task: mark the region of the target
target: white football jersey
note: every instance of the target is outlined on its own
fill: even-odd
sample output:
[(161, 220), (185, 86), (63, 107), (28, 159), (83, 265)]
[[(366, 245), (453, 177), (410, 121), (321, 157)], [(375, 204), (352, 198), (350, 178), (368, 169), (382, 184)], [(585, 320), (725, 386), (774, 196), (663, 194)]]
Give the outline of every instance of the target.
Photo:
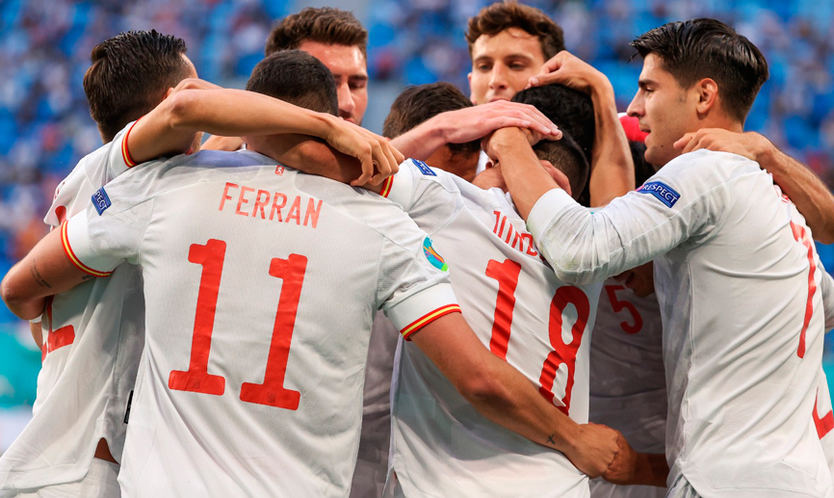
[(827, 379), (824, 370), (820, 369), (818, 376), (818, 388), (812, 414), (812, 419), (819, 438), (820, 438), (829, 468), (834, 476), (834, 412), (832, 412), (832, 404)]
[[(621, 431), (636, 452), (663, 453), (667, 406), (662, 347), (662, 325), (657, 297), (653, 294), (645, 297), (638, 296), (620, 282), (610, 278), (605, 281), (600, 298), (590, 351), (590, 390), (589, 421), (606, 425)], [(665, 494), (665, 488), (646, 486), (628, 486), (616, 485), (598, 478), (591, 481), (591, 497), (596, 498), (662, 498)]]
[(671, 484), (681, 472), (700, 495), (709, 496), (759, 496), (763, 493), (795, 493), (810, 496), (833, 496), (831, 478), (818, 438), (807, 414), (813, 408), (822, 353), (823, 301), (819, 291), (823, 270), (803, 218), (755, 162), (734, 154), (698, 150), (672, 160), (640, 188), (591, 213), (575, 204), (563, 191), (555, 189), (545, 194), (532, 210), (527, 223), (557, 274), (568, 280), (580, 282), (597, 280), (653, 259), (655, 283), (664, 323), (663, 346), (669, 402), (666, 439)]
[(106, 272), (124, 260), (142, 266), (147, 314), (145, 348), (139, 368), (119, 481), (126, 496), (346, 496), (356, 457), (365, 363), (371, 323), (376, 309), (383, 308), (405, 337), (442, 314), (458, 310), (442, 261), (429, 240), (398, 207), (376, 195), (323, 178), (301, 174), (280, 165), (224, 168), (232, 156), (252, 156), (267, 164), (271, 159), (249, 152), (205, 151), (130, 171), (95, 194), (94, 205), (65, 224), (65, 251), (81, 267)]
[[(402, 206), (422, 229), (427, 231), (452, 268), (450, 275), (465, 318), (483, 344), (526, 376), (545, 397), (579, 423), (588, 421), (588, 351), (600, 284), (574, 286), (561, 283), (540, 256), (532, 238), (504, 193), (497, 189), (483, 190), (451, 174), (430, 168), (420, 161), (409, 160), (402, 164), (390, 187), (389, 198)], [(405, 496), (480, 496), (501, 497), (588, 496), (587, 477), (574, 467), (564, 455), (531, 442), (484, 418), (470, 405), (417, 348), (405, 343), (396, 371), (396, 391), (392, 397), (392, 466)]]
[[(120, 461), (125, 432), (125, 415), (142, 348), (144, 315), (140, 275), (135, 267), (124, 265), (116, 270), (110, 278), (87, 282), (54, 298), (48, 306), (42, 322), (43, 334), (43, 361), (39, 375), (32, 419), (0, 460), (0, 494), (77, 481), (86, 475), (99, 438), (105, 438), (114, 457)], [(87, 208), (95, 191), (133, 165), (123, 146), (132, 123), (118, 133), (113, 140), (83, 158), (56, 189), (54, 200), (43, 221), (55, 229), (68, 217)]]

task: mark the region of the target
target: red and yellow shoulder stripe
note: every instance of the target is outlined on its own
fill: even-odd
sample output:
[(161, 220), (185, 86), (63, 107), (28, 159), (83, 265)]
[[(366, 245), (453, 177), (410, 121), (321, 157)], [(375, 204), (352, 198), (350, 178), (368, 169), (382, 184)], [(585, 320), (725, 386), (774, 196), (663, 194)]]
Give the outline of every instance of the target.
[(137, 164), (132, 158), (128, 149), (128, 138), (132, 130), (141, 118), (139, 118), (133, 123), (125, 135), (123, 139), (121, 144), (121, 148), (123, 159), (129, 169)]
[(380, 195), (387, 198), (390, 193), (393, 183), (394, 175), (389, 176), (383, 181), (381, 190)]
[(401, 330), (401, 333), (404, 339), (408, 340), (410, 335), (435, 320), (447, 314), (455, 312), (461, 312), (459, 305), (455, 304), (444, 306), (426, 314), (414, 321)]
[(66, 221), (61, 224), (61, 239), (63, 248), (67, 256), (74, 265), (84, 272), (97, 277), (106, 277), (112, 274), (112, 271), (106, 272), (98, 271), (83, 264), (74, 253), (69, 243), (67, 235), (67, 223)]

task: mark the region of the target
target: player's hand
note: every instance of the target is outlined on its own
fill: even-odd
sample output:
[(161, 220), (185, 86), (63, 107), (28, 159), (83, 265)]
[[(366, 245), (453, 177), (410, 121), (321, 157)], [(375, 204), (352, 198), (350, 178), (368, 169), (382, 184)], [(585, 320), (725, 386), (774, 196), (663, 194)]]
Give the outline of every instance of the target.
[(449, 126), (445, 127), (444, 138), (446, 143), (464, 143), (481, 139), (496, 130), (508, 127), (515, 127), (529, 130), (551, 139), (560, 139), (562, 134), (558, 127), (536, 108), (531, 105), (500, 100), (489, 103), (443, 113), (435, 117), (448, 120)]
[(404, 156), (383, 137), (343, 119), (334, 117), (330, 122), (331, 130), (324, 138), (334, 149), (346, 155), (354, 157), (360, 161), (362, 172), (360, 176), (351, 182), (351, 185), (360, 186), (367, 184), (380, 185), (384, 179), (398, 172), (398, 165), (404, 160)]
[(538, 73), (530, 78), (527, 87), (548, 85), (549, 84), (558, 83), (589, 94), (594, 89), (607, 88), (611, 86), (606, 76), (592, 66), (567, 51), (563, 50), (556, 54), (544, 64)]
[[(482, 148), (485, 152), (494, 162), (498, 162), (498, 150), (505, 146), (525, 140), (532, 146), (544, 139), (553, 140), (555, 135), (544, 135), (528, 128), (507, 127), (497, 130), (482, 140)], [(561, 131), (558, 136), (561, 138)]]
[(577, 469), (591, 477), (597, 477), (603, 475), (615, 461), (617, 454), (621, 448), (620, 440), (622, 436), (619, 432), (604, 425), (590, 423), (579, 425), (572, 451), (565, 451), (566, 455)]
[(704, 149), (734, 153), (744, 156), (757, 162), (760, 156), (773, 146), (769, 140), (760, 134), (753, 132), (740, 133), (718, 128), (705, 128), (697, 131), (688, 133), (676, 141), (673, 146), (682, 153), (686, 153), (700, 149)]

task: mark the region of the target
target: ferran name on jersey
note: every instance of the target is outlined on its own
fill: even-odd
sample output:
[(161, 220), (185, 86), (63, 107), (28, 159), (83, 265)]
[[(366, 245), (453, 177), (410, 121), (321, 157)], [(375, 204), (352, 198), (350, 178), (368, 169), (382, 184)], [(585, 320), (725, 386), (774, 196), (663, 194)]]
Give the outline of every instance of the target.
[(429, 262), (433, 266), (438, 269), (442, 271), (448, 271), (448, 265), (445, 261), (443, 257), (433, 248), (431, 239), (425, 236), (423, 244), (423, 249), (425, 256)]
[(230, 182), (226, 182), (221, 197), (218, 210), (222, 212), (228, 212), (232, 214), (275, 222), (290, 223), (315, 229), (321, 212), (322, 200), (302, 195), (293, 194), (289, 196), (280, 192), (275, 192)]
[(108, 195), (103, 187), (101, 187), (92, 195), (91, 200), (93, 204), (99, 215), (101, 215), (105, 210), (111, 206), (111, 202)]
[(665, 183), (658, 181), (654, 181), (643, 184), (639, 189), (638, 187), (637, 192), (645, 194), (651, 194), (671, 209), (679, 199), (681, 195)]

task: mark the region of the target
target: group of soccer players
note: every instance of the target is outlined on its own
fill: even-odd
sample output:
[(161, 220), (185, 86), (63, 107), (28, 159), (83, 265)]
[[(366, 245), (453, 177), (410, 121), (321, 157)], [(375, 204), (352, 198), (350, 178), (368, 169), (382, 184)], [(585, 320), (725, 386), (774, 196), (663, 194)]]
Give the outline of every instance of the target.
[(612, 86), (602, 73), (565, 51), (561, 28), (536, 8), (509, 2), (490, 5), (470, 19), (466, 36), (472, 59), (469, 97), (444, 82), (406, 89), (393, 104), (381, 137), (360, 127), (367, 102), (366, 31), (348, 11), (310, 7), (277, 22), (266, 43), (266, 53), (243, 90), (224, 89), (199, 79), (182, 40), (153, 31), (123, 33), (96, 46), (83, 85), (105, 145), (85, 157), (58, 187), (45, 221), (54, 229), (4, 277), (0, 292), (12, 311), (31, 322), (43, 359), (32, 421), (0, 460), (0, 496), (611, 496), (834, 496), (831, 403), (821, 365), (823, 331), (834, 325), (832, 283), (815, 252), (813, 240), (834, 241), (834, 198), (815, 176), (760, 135), (742, 132), (745, 117), (769, 71), (757, 47), (718, 20), (698, 19), (667, 24), (641, 35), (632, 44), (644, 60), (638, 90), (624, 117), (618, 116)]

